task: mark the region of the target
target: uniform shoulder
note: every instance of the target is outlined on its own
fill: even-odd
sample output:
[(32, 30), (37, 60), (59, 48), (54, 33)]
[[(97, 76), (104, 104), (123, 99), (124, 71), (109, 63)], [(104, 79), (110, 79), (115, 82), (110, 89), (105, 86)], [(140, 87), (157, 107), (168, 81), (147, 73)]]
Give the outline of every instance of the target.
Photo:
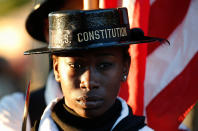
[(138, 131), (154, 131), (154, 130), (147, 126), (145, 126)]

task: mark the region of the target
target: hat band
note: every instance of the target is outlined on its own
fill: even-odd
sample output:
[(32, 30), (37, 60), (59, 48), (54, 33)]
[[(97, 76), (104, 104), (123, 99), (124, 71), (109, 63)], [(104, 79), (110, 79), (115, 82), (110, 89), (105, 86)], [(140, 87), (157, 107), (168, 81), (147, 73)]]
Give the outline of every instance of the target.
[(113, 42), (118, 41), (116, 42), (125, 41), (128, 39), (129, 29), (126, 27), (117, 27), (115, 28), (107, 28), (92, 30), (82, 31), (84, 30), (79, 31), (67, 30), (62, 30), (58, 29), (54, 30), (50, 30), (49, 33), (50, 37), (49, 46), (48, 48), (62, 48), (78, 46), (85, 46), (89, 44), (96, 43), (100, 43)]

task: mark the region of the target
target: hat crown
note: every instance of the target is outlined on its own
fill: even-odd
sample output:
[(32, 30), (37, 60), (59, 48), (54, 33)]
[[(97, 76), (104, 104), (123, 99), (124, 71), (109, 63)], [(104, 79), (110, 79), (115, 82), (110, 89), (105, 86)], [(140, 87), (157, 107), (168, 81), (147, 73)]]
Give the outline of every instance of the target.
[(152, 37), (144, 36), (144, 32), (139, 28), (134, 28), (130, 30), (129, 27), (128, 13), (126, 8), (118, 8), (114, 9), (110, 9), (88, 10), (73, 10), (53, 12), (49, 14), (49, 46), (47, 47), (40, 48), (27, 51), (23, 54), (29, 55), (30, 54), (54, 53), (69, 53), (73, 51), (84, 50), (95, 48), (113, 47), (122, 46), (128, 46), (131, 44), (136, 44), (152, 42), (157, 41), (164, 41), (164, 39)]
[(128, 36), (129, 28), (129, 24), (127, 10), (126, 8), (118, 8), (114, 9), (109, 9), (91, 10), (87, 11), (79, 10), (73, 10), (63, 11), (53, 12), (49, 14), (49, 48), (73, 48), (83, 46), (87, 46), (88, 44), (97, 43), (111, 42), (115, 41), (118, 42), (127, 38)]
[[(119, 8), (117, 9), (110, 9), (92, 10), (85, 11), (81, 10), (73, 10), (61, 11), (53, 12), (49, 14), (49, 21), (50, 29), (72, 29), (72, 26), (78, 27), (82, 28), (85, 27), (89, 29), (92, 29), (104, 27), (117, 27), (118, 25), (122, 25), (126, 26), (129, 25), (128, 18), (127, 10), (124, 8)], [(126, 15), (124, 16), (121, 15)]]

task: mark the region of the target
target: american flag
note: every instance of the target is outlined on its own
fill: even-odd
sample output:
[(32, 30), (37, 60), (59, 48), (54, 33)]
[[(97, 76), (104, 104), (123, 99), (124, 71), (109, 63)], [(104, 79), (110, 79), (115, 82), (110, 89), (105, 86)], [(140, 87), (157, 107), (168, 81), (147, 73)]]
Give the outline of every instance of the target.
[(134, 114), (139, 115), (146, 115), (148, 125), (156, 131), (179, 131), (179, 126), (187, 114), (192, 108), (198, 99), (198, 43), (198, 0), (100, 0), (100, 8), (128, 7), (128, 11), (131, 28), (135, 27), (139, 27), (143, 29), (146, 35), (164, 38), (168, 39), (171, 44), (169, 45), (162, 45), (158, 43), (133, 45), (130, 47), (131, 61), (131, 65), (127, 83), (123, 84), (119, 95), (124, 98), (133, 109)]

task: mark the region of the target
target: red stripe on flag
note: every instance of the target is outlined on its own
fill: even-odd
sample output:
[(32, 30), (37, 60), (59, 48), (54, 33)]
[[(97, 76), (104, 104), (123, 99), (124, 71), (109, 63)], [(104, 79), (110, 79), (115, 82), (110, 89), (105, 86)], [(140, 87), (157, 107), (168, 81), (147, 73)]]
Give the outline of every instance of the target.
[(145, 44), (141, 44), (143, 45), (131, 45), (130, 49), (129, 50), (131, 57), (131, 64), (130, 71), (128, 77), (128, 84), (129, 88), (128, 93), (129, 91), (129, 97), (127, 101), (128, 104), (132, 107), (134, 114), (139, 115), (143, 115), (144, 105), (144, 83), (145, 75), (146, 61), (145, 61), (147, 53), (147, 45)]
[[(148, 27), (149, 13), (150, 6), (149, 4), (149, 0), (136, 0), (135, 5), (134, 13), (133, 13), (134, 15), (133, 16), (129, 16), (130, 19), (133, 19), (132, 25), (131, 26), (132, 28), (137, 27), (142, 28), (140, 29), (144, 29), (143, 30), (146, 35), (148, 31)], [(134, 18), (131, 18), (132, 17)]]
[[(145, 74), (146, 62), (147, 50), (147, 46), (146, 44), (142, 44), (140, 45), (131, 45), (129, 51), (129, 52), (131, 56), (131, 64), (129, 73), (128, 78), (127, 85), (126, 83), (122, 85), (122, 87), (120, 91), (120, 96), (123, 97), (132, 108), (133, 109), (133, 113), (137, 115), (143, 115), (144, 105), (144, 84)], [(149, 8), (149, 0), (136, 0), (133, 15), (128, 17), (130, 18), (128, 19), (132, 20), (131, 28), (135, 27), (139, 27), (143, 29), (146, 33), (147, 31), (148, 24)], [(130, 12), (130, 6), (128, 9), (128, 12)], [(125, 97), (128, 96), (128, 99)]]
[[(132, 107), (134, 114), (139, 115), (143, 115), (144, 107), (144, 83), (146, 66), (147, 48), (147, 44), (143, 44), (141, 45), (131, 45), (129, 50), (131, 57), (131, 66), (129, 74), (128, 84), (129, 88), (129, 98), (127, 102)], [(148, 30), (149, 6), (150, 8), (149, 1), (150, 0), (136, 0), (135, 5), (133, 16), (129, 16), (129, 19), (133, 19), (133, 24), (132, 22), (131, 28), (135, 27), (139, 27), (143, 29), (146, 34)]]
[[(166, 40), (169, 36), (177, 27), (183, 20), (187, 13), (191, 0), (157, 0), (151, 5), (150, 9), (149, 28), (149, 33), (148, 31), (149, 36), (153, 36), (157, 37), (166, 38)], [(151, 44), (153, 45), (148, 45), (148, 54), (152, 53), (159, 45), (160, 44)]]
[(117, 8), (118, 4), (118, 2), (117, 4), (118, 0), (102, 0), (103, 2), (103, 8)]
[[(198, 74), (198, 53), (196, 53), (184, 70), (163, 90), (155, 97), (147, 107), (146, 109), (148, 121), (148, 125), (157, 131), (177, 131), (179, 126), (187, 113), (186, 111), (189, 111), (189, 108), (192, 108), (192, 106), (198, 99), (198, 94), (197, 96), (198, 88), (198, 80), (197, 82)], [(174, 105), (176, 104), (177, 106)]]

